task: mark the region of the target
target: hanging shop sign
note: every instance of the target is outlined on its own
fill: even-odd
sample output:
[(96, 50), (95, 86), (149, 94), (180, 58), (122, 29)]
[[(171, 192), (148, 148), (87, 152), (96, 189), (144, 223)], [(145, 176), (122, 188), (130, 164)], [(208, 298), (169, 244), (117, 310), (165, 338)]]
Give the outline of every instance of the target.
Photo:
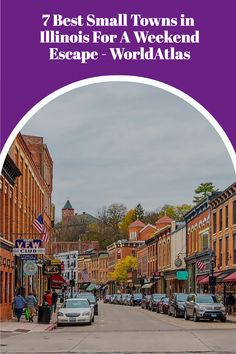
[(180, 267), (182, 265), (182, 261), (178, 256), (175, 260), (175, 262), (174, 262), (176, 267)]
[(13, 253), (14, 255), (29, 254), (45, 254), (45, 248), (41, 248), (42, 242), (40, 239), (35, 239), (31, 240), (25, 239), (17, 239), (15, 242), (15, 248), (13, 248)]
[(61, 266), (59, 265), (50, 265), (44, 264), (43, 269), (43, 273), (46, 275), (60, 274), (61, 272)]
[(181, 280), (187, 280), (188, 278), (188, 271), (177, 271), (176, 274), (176, 279)]
[(22, 260), (37, 260), (37, 255), (33, 254), (21, 254), (20, 257)]
[(36, 274), (38, 270), (38, 267), (35, 261), (29, 260), (28, 260), (24, 263), (23, 267), (23, 270), (25, 275), (32, 276)]

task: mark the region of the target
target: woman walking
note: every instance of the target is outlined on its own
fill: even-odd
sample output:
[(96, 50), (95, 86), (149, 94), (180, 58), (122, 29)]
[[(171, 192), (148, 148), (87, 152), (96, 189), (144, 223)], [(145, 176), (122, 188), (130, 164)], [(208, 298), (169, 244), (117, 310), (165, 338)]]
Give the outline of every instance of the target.
[(36, 313), (37, 300), (36, 299), (32, 292), (29, 292), (29, 294), (26, 298), (26, 304), (29, 311), (29, 322), (33, 322), (33, 318)]
[(16, 296), (14, 298), (14, 304), (15, 312), (17, 319), (18, 323), (19, 322), (23, 312), (23, 308), (25, 307), (26, 303), (26, 301), (23, 296), (21, 296), (20, 292), (17, 292)]

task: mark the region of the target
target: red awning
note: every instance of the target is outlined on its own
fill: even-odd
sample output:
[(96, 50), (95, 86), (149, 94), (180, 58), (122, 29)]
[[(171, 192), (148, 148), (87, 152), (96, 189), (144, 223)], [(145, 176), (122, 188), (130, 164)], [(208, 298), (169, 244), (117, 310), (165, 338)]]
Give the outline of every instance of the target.
[[(205, 278), (203, 278), (197, 283), (202, 284), (204, 285), (205, 284), (209, 284), (209, 275), (205, 276), (203, 277)], [(218, 272), (214, 273), (215, 278), (216, 277), (219, 276), (222, 272)]]
[(236, 272), (234, 272), (232, 273), (226, 277), (224, 278), (223, 282), (236, 282)]
[(204, 274), (206, 275), (201, 275), (197, 276), (197, 283), (201, 284), (201, 281), (204, 281), (202, 280), (208, 277), (208, 275)]
[(57, 289), (62, 287), (65, 283), (66, 284), (65, 280), (64, 279), (61, 275), (57, 274), (53, 275), (52, 274), (50, 281), (51, 279), (51, 287), (53, 288), (57, 288)]

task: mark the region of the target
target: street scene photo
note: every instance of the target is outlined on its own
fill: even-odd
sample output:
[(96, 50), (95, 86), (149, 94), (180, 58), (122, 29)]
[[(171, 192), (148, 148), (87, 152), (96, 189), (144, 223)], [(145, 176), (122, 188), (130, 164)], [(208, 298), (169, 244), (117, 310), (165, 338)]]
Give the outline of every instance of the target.
[(173, 94), (153, 86), (137, 83), (115, 81), (92, 84), (74, 89), (55, 98), (38, 111), (15, 137), (6, 156), (1, 156), (0, 202), (0, 353), (236, 353), (236, 178), (232, 160), (224, 142), (211, 123), (191, 105)]

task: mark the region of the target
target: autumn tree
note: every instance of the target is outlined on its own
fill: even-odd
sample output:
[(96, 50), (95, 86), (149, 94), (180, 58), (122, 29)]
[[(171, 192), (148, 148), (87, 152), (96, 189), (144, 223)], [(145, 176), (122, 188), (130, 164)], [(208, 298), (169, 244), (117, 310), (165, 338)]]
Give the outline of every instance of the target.
[(130, 209), (125, 215), (123, 219), (120, 224), (120, 231), (123, 237), (128, 237), (128, 228), (131, 223), (136, 220), (136, 213), (135, 209)]
[(128, 277), (128, 273), (131, 271), (137, 270), (138, 266), (138, 263), (136, 257), (131, 256), (127, 256), (123, 259), (118, 261), (115, 266), (114, 272), (111, 273), (111, 277), (114, 281), (124, 283), (127, 281)]
[(193, 202), (196, 204), (200, 203), (203, 199), (215, 192), (217, 191), (217, 190), (212, 182), (204, 182), (206, 183), (202, 183), (193, 191), (195, 192), (195, 196), (193, 198)]

